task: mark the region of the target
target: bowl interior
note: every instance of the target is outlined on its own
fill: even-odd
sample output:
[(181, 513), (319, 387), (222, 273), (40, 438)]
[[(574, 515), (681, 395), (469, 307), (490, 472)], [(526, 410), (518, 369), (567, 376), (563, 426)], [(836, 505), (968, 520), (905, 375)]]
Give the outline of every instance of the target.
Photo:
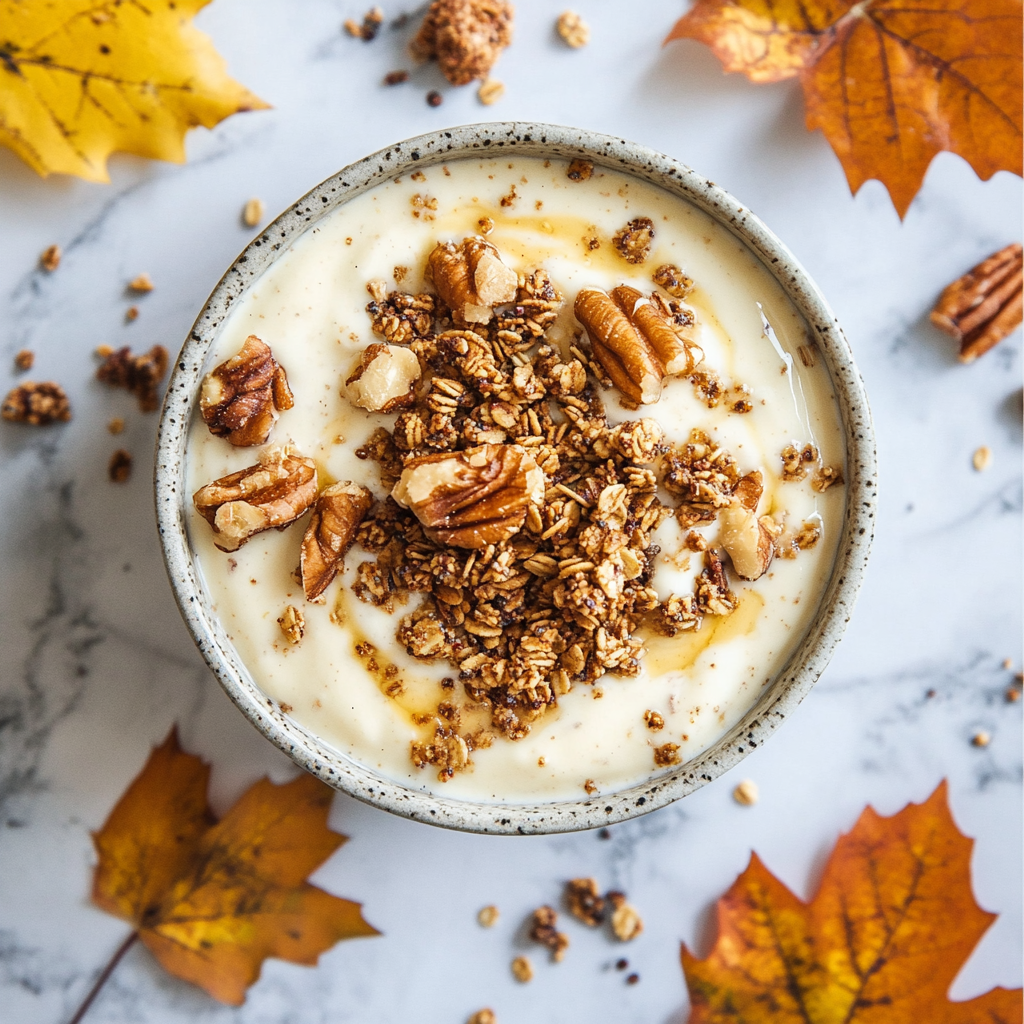
[[(226, 272), (198, 317), (175, 364), (161, 416), (155, 474), (157, 520), (165, 562), (178, 605), (194, 641), (229, 696), (257, 728), (304, 769), (357, 798), (403, 816), (461, 830), (489, 833), (553, 833), (610, 824), (656, 809), (691, 792), (725, 772), (764, 741), (818, 680), (845, 628), (863, 577), (873, 532), (876, 486), (874, 435), (864, 387), (847, 342), (824, 298), (785, 246), (758, 219), (724, 191), (680, 163), (641, 146), (590, 131), (540, 124), (513, 122), (465, 126), (431, 133), (392, 146), (347, 167), (312, 190), (261, 232)], [(775, 278), (808, 325), (831, 376), (846, 439), (847, 489), (844, 521), (831, 576), (809, 630), (781, 672), (742, 719), (706, 751), (658, 779), (607, 795), (549, 803), (484, 804), (442, 797), (412, 789), (381, 776), (338, 751), (296, 723), (257, 687), (212, 610), (189, 546), (186, 521), (191, 498), (184, 485), (185, 446), (206, 358), (234, 304), (288, 246), (335, 208), (380, 183), (415, 168), (496, 151), (568, 159), (580, 157), (659, 185), (713, 217), (747, 245)]]

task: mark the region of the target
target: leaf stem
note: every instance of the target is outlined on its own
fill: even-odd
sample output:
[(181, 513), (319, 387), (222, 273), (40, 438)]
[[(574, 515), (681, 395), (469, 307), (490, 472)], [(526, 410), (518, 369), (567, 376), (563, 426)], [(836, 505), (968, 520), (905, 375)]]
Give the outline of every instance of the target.
[(114, 953), (68, 1024), (78, 1024), (84, 1017), (96, 997), (120, 961), (137, 940), (139, 936), (137, 931), (132, 931)]

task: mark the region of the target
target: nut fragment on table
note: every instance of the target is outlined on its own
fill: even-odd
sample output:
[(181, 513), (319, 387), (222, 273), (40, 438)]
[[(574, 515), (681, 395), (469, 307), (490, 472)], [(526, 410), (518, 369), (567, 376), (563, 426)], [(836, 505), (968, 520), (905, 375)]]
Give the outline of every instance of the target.
[(244, 224), (249, 227), (255, 227), (264, 219), (265, 206), (261, 199), (255, 197), (248, 200), (243, 207), (242, 218)]
[(753, 780), (746, 779), (738, 783), (734, 789), (732, 794), (734, 801), (743, 806), (752, 806), (757, 803), (759, 796), (759, 790), (757, 785)]
[(415, 353), (407, 347), (377, 343), (373, 343), (364, 350), (357, 368), (346, 380), (345, 391), (352, 403), (358, 407), (372, 412), (393, 413), (413, 403), (415, 396), (415, 386), (421, 375), (420, 363)]
[(818, 492), (823, 492), (834, 484), (843, 483), (844, 479), (842, 468), (838, 466), (823, 466), (813, 474), (811, 481), (811, 488)]
[(1013, 243), (996, 252), (946, 287), (939, 297), (930, 317), (935, 326), (954, 337), (960, 344), (959, 360), (968, 364), (988, 351), (1021, 324), (1024, 307), (1024, 251), (1019, 243)]
[(481, 927), (490, 928), (496, 924), (500, 914), (499, 908), (494, 905), (489, 905), (484, 907), (478, 912), (477, 919)]
[(412, 511), (423, 525), (428, 536), (440, 543), (462, 548), (482, 548), (508, 539), (523, 527), (529, 506), (542, 502), (545, 489), (545, 477), (530, 452), (517, 445), (487, 444), (458, 452), (445, 452), (413, 458), (406, 463), (392, 496), (399, 505)]
[(347, 33), (355, 38), (359, 38), (366, 42), (371, 42), (377, 35), (385, 19), (381, 8), (375, 6), (366, 12), (361, 23), (349, 18), (344, 23), (344, 28)]
[(259, 445), (266, 442), (281, 411), (292, 409), (294, 402), (284, 368), (276, 361), (269, 346), (255, 335), (249, 335), (238, 353), (205, 375), (200, 389), (200, 413), (213, 435), (226, 438), (231, 444), (241, 447)]
[(155, 412), (159, 405), (158, 388), (168, 368), (169, 358), (167, 350), (162, 345), (156, 345), (148, 352), (134, 355), (127, 346), (115, 350), (103, 347), (97, 350), (104, 360), (97, 369), (96, 378), (110, 385), (126, 389), (138, 399), (140, 410), (144, 412)]
[(59, 245), (55, 244), (51, 244), (42, 253), (40, 257), (40, 264), (43, 269), (48, 272), (54, 272), (58, 267), (62, 257), (62, 251)]
[(479, 101), (485, 105), (492, 105), (500, 99), (505, 93), (505, 85), (500, 81), (492, 78), (488, 78), (481, 83), (478, 89), (477, 94)]
[(558, 34), (570, 48), (583, 48), (590, 40), (590, 29), (586, 22), (575, 11), (565, 11), (558, 17), (556, 25)]
[(516, 297), (518, 282), (517, 274), (503, 262), (497, 249), (483, 238), (466, 238), (459, 246), (449, 242), (438, 243), (428, 258), (428, 268), (440, 297), (451, 310), (457, 323), (490, 323), (495, 306), (512, 302)]
[(578, 919), (589, 926), (595, 927), (601, 924), (605, 917), (605, 901), (599, 891), (596, 880), (592, 878), (576, 878), (566, 883), (565, 900), (567, 906), (571, 913)]
[(496, 1024), (497, 1020), (496, 1016), (491, 1008), (485, 1008), (476, 1012), (468, 1019), (467, 1024)]
[(36, 426), (71, 420), (70, 404), (62, 387), (54, 382), (27, 382), (9, 391), (0, 410), (0, 415), (4, 420)]
[(215, 546), (225, 551), (234, 551), (255, 534), (271, 528), (283, 529), (306, 512), (317, 497), (317, 471), (315, 461), (303, 456), (290, 446), (272, 446), (259, 453), (257, 464), (219, 479), (197, 490), (193, 496), (196, 509), (213, 526)]
[(16, 354), (14, 361), (16, 370), (20, 372), (24, 372), (32, 368), (34, 364), (35, 358), (34, 354), (31, 350), (23, 349)]
[(113, 454), (108, 465), (108, 474), (110, 481), (118, 483), (123, 483), (127, 481), (131, 475), (132, 465), (132, 457), (130, 453), (124, 449), (118, 449)]
[(288, 605), (281, 616), (277, 620), (282, 632), (289, 643), (296, 646), (304, 636), (305, 626), (304, 614), (300, 609), (292, 605)]
[(512, 40), (514, 9), (506, 0), (434, 0), (428, 9), (420, 29), (411, 46), (413, 52), (421, 57), (437, 59), (442, 72), (452, 85), (464, 85), (475, 79), (485, 79), (503, 50)]
[(349, 482), (340, 482), (325, 488), (317, 498), (303, 539), (300, 556), (300, 573), (306, 599), (311, 602), (323, 601), (323, 593), (340, 570), (344, 556), (354, 539), (356, 530), (373, 504), (373, 494), (365, 487)]
[(144, 293), (150, 292), (155, 288), (149, 274), (145, 273), (141, 273), (134, 278), (129, 284), (129, 289), (135, 292)]
[(993, 458), (992, 450), (987, 446), (981, 446), (975, 450), (972, 456), (972, 465), (976, 471), (981, 472), (987, 469), (992, 464)]
[(531, 962), (526, 956), (516, 956), (511, 963), (511, 968), (514, 978), (521, 983), (527, 983), (532, 980), (534, 974)]
[(643, 927), (643, 922), (636, 908), (629, 904), (624, 893), (614, 891), (607, 894), (608, 901), (612, 908), (611, 921), (613, 934), (620, 941), (631, 941), (641, 934)]
[(534, 911), (529, 934), (531, 939), (547, 947), (551, 954), (552, 960), (558, 962), (563, 959), (569, 944), (569, 940), (567, 936), (556, 929), (557, 913), (552, 907), (545, 905)]
[(646, 260), (655, 236), (654, 222), (648, 217), (639, 217), (628, 222), (613, 238), (613, 244), (623, 259), (632, 264), (642, 264)]

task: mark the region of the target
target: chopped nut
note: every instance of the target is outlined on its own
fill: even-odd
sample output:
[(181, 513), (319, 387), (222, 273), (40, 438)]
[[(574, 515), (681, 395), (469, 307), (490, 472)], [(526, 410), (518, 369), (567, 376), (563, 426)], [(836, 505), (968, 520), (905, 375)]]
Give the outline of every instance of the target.
[(373, 504), (373, 496), (367, 488), (350, 482), (341, 482), (325, 488), (317, 498), (303, 539), (300, 557), (300, 574), (307, 601), (323, 601), (322, 595), (341, 567), (344, 556), (355, 537), (356, 530)]
[(996, 252), (946, 288), (940, 296), (930, 317), (934, 325), (954, 337), (960, 344), (959, 360), (968, 364), (991, 349), (1018, 326), (1022, 319), (1022, 294), (1024, 290), (1024, 255), (1020, 244), (1014, 243)]
[(557, 913), (552, 907), (545, 905), (534, 911), (529, 935), (531, 939), (547, 947), (551, 953), (552, 960), (558, 962), (562, 960), (569, 943), (568, 936), (556, 930)]
[(113, 417), (108, 423), (107, 428), (109, 433), (116, 435), (123, 432), (125, 425), (124, 419), (120, 417)]
[(762, 490), (762, 474), (756, 470), (740, 480), (734, 492), (734, 501), (719, 512), (721, 527), (721, 544), (729, 555), (736, 573), (743, 579), (752, 581), (760, 578), (768, 570), (775, 553), (775, 545), (782, 528), (769, 516), (756, 516), (756, 509)]
[(264, 219), (265, 207), (261, 199), (255, 197), (248, 200), (243, 207), (242, 216), (243, 223), (248, 227), (255, 227)]
[(103, 356), (104, 361), (97, 369), (96, 378), (115, 387), (124, 388), (137, 397), (141, 412), (155, 412), (159, 406), (158, 387), (168, 368), (169, 356), (164, 346), (156, 345), (149, 352), (133, 356), (129, 347), (114, 350), (102, 347), (96, 351)]
[(632, 220), (613, 237), (613, 244), (621, 256), (628, 262), (632, 264), (640, 264), (645, 261), (649, 253), (655, 234), (653, 221), (647, 217), (640, 217)]
[(143, 273), (136, 276), (129, 284), (130, 290), (141, 293), (146, 293), (154, 290), (154, 285), (149, 275), (145, 273)]
[(691, 290), (694, 282), (677, 266), (673, 264), (663, 264), (656, 269), (652, 276), (652, 280), (669, 294), (679, 299), (684, 298)]
[(317, 473), (315, 461), (302, 456), (289, 446), (272, 446), (259, 452), (257, 464), (219, 479), (195, 492), (193, 499), (196, 508), (211, 525), (216, 535), (215, 544), (223, 551), (234, 551), (254, 535), (267, 529), (285, 527), (304, 514), (317, 497)]
[(593, 173), (594, 165), (592, 161), (578, 158), (572, 160), (569, 164), (567, 170), (567, 176), (570, 181), (579, 182), (586, 181), (590, 179)]
[(681, 758), (679, 754), (680, 745), (673, 743), (666, 743), (653, 749), (654, 764), (658, 767), (665, 767), (677, 765), (681, 763)]
[(132, 463), (132, 457), (130, 453), (123, 449), (118, 449), (113, 453), (108, 466), (108, 476), (111, 481), (119, 483), (123, 483), (127, 481), (131, 475)]
[(284, 368), (277, 363), (270, 348), (255, 335), (249, 335), (238, 353), (204, 376), (200, 393), (200, 411), (212, 434), (223, 437), (236, 446), (255, 446), (266, 442), (281, 411), (292, 409), (294, 402)]
[(496, 923), (499, 917), (499, 910), (497, 906), (493, 905), (489, 905), (484, 907), (479, 911), (477, 916), (478, 922), (482, 927), (487, 928), (493, 927)]
[(834, 484), (844, 482), (844, 478), (842, 468), (837, 466), (824, 466), (813, 474), (811, 482), (812, 489), (818, 492), (823, 492)]
[(62, 255), (62, 251), (59, 245), (55, 244), (51, 244), (42, 253), (40, 257), (40, 264), (43, 269), (48, 272), (52, 272), (56, 270), (60, 263)]
[(566, 883), (565, 898), (568, 908), (573, 915), (584, 923), (592, 927), (600, 925), (605, 918), (605, 901), (600, 894), (595, 878), (576, 878)]
[(978, 730), (973, 735), (971, 739), (972, 746), (981, 747), (987, 747), (991, 741), (991, 736), (986, 730)]
[(759, 796), (759, 790), (757, 784), (751, 780), (745, 779), (740, 782), (734, 789), (732, 794), (735, 801), (739, 804), (745, 806), (752, 806), (757, 803)]
[(646, 710), (643, 717), (645, 723), (648, 729), (654, 731), (658, 731), (664, 728), (665, 723), (664, 718), (660, 713), (652, 710)]
[(363, 16), (362, 24), (350, 18), (344, 22), (344, 28), (347, 33), (355, 38), (359, 38), (366, 42), (372, 41), (377, 35), (385, 17), (380, 7), (373, 7)]
[(281, 616), (277, 620), (282, 632), (289, 643), (296, 646), (304, 636), (305, 628), (305, 621), (303, 613), (300, 609), (292, 605), (288, 605)]
[(559, 17), (556, 25), (559, 36), (572, 48), (581, 48), (589, 43), (590, 35), (589, 27), (578, 14), (572, 11), (565, 11)]
[(14, 362), (16, 370), (23, 372), (31, 369), (34, 364), (35, 358), (34, 353), (28, 349), (23, 349), (16, 354)]
[(357, 369), (346, 381), (346, 393), (355, 406), (374, 412), (392, 413), (411, 405), (415, 397), (415, 386), (421, 375), (419, 360), (411, 348), (375, 343), (364, 351)]
[(436, 58), (445, 77), (454, 85), (464, 85), (475, 79), (485, 79), (502, 51), (512, 41), (513, 7), (504, 0), (435, 0), (430, 5), (420, 29), (411, 45), (414, 52), (426, 58)]
[(685, 329), (665, 315), (661, 307), (650, 301), (637, 289), (623, 285), (612, 290), (611, 296), (623, 313), (644, 336), (656, 353), (668, 375), (689, 375), (703, 359), (703, 350), (689, 337)]
[(67, 421), (71, 419), (70, 405), (64, 390), (54, 382), (33, 383), (27, 382), (10, 391), (4, 400), (0, 413), (4, 420), (32, 425), (45, 425), (60, 421)]
[(407, 462), (392, 496), (402, 507), (411, 509), (426, 529), (426, 534), (441, 543), (457, 547), (481, 548), (507, 539), (522, 529), (528, 506), (542, 500), (545, 487), (544, 475), (529, 452), (520, 446), (488, 444), (459, 452), (445, 452), (415, 458)]
[(497, 1020), (496, 1016), (492, 1010), (487, 1007), (476, 1012), (468, 1019), (467, 1024), (497, 1024)]
[(607, 894), (607, 898), (612, 907), (611, 923), (613, 933), (619, 941), (631, 941), (641, 934), (643, 927), (642, 919), (636, 909), (626, 901), (624, 893), (612, 891)]
[(991, 449), (987, 446), (981, 446), (972, 454), (972, 464), (975, 470), (981, 472), (989, 468), (993, 460), (993, 454)]
[(795, 482), (805, 479), (809, 466), (817, 463), (819, 456), (817, 448), (812, 444), (806, 444), (802, 450), (797, 448), (796, 445), (790, 444), (783, 448), (781, 455), (782, 465), (782, 481), (787, 482)]
[(507, 266), (494, 246), (480, 238), (466, 238), (459, 247), (451, 243), (439, 243), (429, 256), (428, 267), (440, 297), (452, 311), (457, 322), (487, 324), (492, 320), (494, 307), (515, 300), (518, 283), (517, 274)]
[(125, 312), (125, 320), (128, 322), (133, 322), (139, 317), (139, 311), (138, 307), (133, 305), (127, 308)]
[(390, 72), (384, 77), (383, 84), (387, 86), (394, 86), (408, 81), (410, 76), (407, 70), (401, 69)]
[(484, 105), (491, 105), (498, 101), (505, 93), (505, 85), (501, 82), (495, 79), (488, 78), (484, 80), (478, 88), (477, 95), (480, 102)]
[(524, 956), (518, 956), (511, 961), (511, 968), (514, 978), (521, 983), (526, 983), (532, 980), (534, 974), (532, 965), (528, 958)]
[(593, 779), (586, 779), (583, 785), (585, 792), (589, 795), (593, 795), (598, 792), (599, 788)]

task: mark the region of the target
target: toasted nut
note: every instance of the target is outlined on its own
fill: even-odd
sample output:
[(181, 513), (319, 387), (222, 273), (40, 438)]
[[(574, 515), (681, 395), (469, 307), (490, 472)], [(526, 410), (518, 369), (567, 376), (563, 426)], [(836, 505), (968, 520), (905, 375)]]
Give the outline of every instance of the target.
[(323, 601), (322, 595), (340, 569), (345, 554), (354, 539), (355, 531), (373, 504), (373, 494), (365, 487), (349, 482), (341, 482), (325, 488), (317, 498), (303, 539), (300, 558), (300, 572), (306, 599), (310, 601)]
[(628, 262), (634, 264), (640, 264), (645, 261), (649, 253), (655, 234), (653, 222), (649, 217), (641, 217), (630, 220), (613, 238), (613, 245), (622, 257)]
[(665, 723), (664, 718), (660, 713), (652, 710), (646, 710), (643, 717), (647, 728), (653, 731), (658, 731), (664, 728)]
[(466, 238), (459, 247), (450, 242), (439, 243), (428, 257), (428, 267), (440, 297), (451, 309), (457, 322), (487, 324), (492, 319), (494, 306), (514, 301), (519, 281), (514, 271), (504, 264), (497, 249), (481, 238)]
[(981, 446), (972, 454), (972, 464), (975, 470), (980, 472), (985, 470), (992, 464), (993, 456), (992, 450), (987, 446)]
[(60, 263), (62, 255), (62, 251), (59, 245), (53, 244), (45, 249), (40, 257), (40, 264), (42, 268), (48, 272), (52, 272), (56, 270)]
[(393, 413), (409, 405), (415, 400), (415, 385), (422, 375), (418, 357), (409, 347), (373, 343), (364, 351), (357, 369), (346, 381), (346, 393), (355, 406), (374, 412)]
[(269, 346), (255, 335), (249, 335), (239, 353), (218, 366), (204, 377), (200, 393), (200, 411), (212, 434), (224, 437), (234, 446), (254, 446), (266, 442), (281, 411), (292, 408), (294, 403), (284, 368), (277, 363)]
[(631, 941), (641, 934), (643, 930), (643, 922), (637, 910), (627, 902), (624, 894), (620, 892), (609, 892), (607, 898), (613, 909), (611, 918), (612, 930), (616, 938), (621, 941)]
[(512, 5), (504, 0), (434, 0), (427, 11), (420, 29), (410, 46), (415, 54), (428, 58), (437, 58), (441, 71), (452, 85), (465, 85), (475, 79), (485, 79), (501, 52), (511, 42), (514, 11)]
[(703, 358), (703, 351), (697, 345), (683, 337), (679, 330), (664, 314), (660, 308), (646, 298), (638, 289), (623, 285), (612, 290), (611, 296), (624, 314), (644, 336), (657, 354), (668, 375), (685, 375), (690, 373)]
[(132, 457), (130, 453), (123, 449), (118, 449), (113, 454), (108, 465), (108, 475), (111, 482), (124, 483), (130, 478), (132, 466)]
[(524, 956), (519, 956), (514, 958), (511, 964), (511, 969), (515, 979), (521, 983), (527, 983), (532, 980), (534, 974), (532, 965), (528, 958)]
[(565, 900), (571, 913), (584, 923), (592, 927), (601, 924), (605, 916), (605, 900), (601, 897), (595, 878), (577, 878), (566, 883)]
[(732, 794), (735, 801), (739, 804), (745, 806), (752, 806), (756, 804), (759, 798), (759, 790), (757, 784), (751, 780), (747, 779), (741, 781), (734, 789)]
[(559, 35), (570, 48), (581, 48), (589, 43), (590, 35), (590, 28), (577, 13), (572, 11), (566, 11), (559, 16), (556, 26)]
[(127, 308), (125, 312), (125, 318), (127, 322), (133, 322), (139, 317), (139, 311), (138, 307), (133, 305)]
[(34, 364), (35, 358), (34, 354), (31, 350), (23, 349), (16, 354), (14, 362), (16, 370), (22, 372), (29, 370)]
[(305, 621), (303, 612), (298, 608), (292, 605), (288, 605), (281, 616), (277, 620), (282, 632), (289, 643), (296, 646), (303, 637), (305, 629)]
[(505, 87), (503, 83), (495, 79), (487, 78), (478, 88), (477, 95), (480, 102), (485, 105), (492, 105), (500, 99), (505, 93)]
[(529, 505), (542, 503), (545, 490), (545, 475), (529, 452), (518, 445), (487, 444), (459, 452), (444, 452), (415, 458), (407, 462), (392, 495), (399, 504), (412, 510), (423, 525), (428, 536), (438, 542), (456, 547), (479, 548), (506, 540), (522, 528)]
[(652, 404), (661, 397), (664, 368), (656, 352), (609, 295), (597, 288), (584, 288), (577, 295), (574, 306), (575, 316), (587, 331), (594, 354), (613, 382), (628, 400), (637, 404)]
[(681, 758), (679, 754), (680, 744), (670, 743), (666, 743), (658, 747), (655, 747), (653, 751), (654, 762), (657, 767), (665, 767), (677, 765), (681, 763)]
[(136, 276), (129, 284), (129, 288), (133, 291), (141, 293), (151, 292), (155, 287), (149, 275), (145, 273)]
[(991, 741), (991, 736), (986, 730), (978, 730), (973, 735), (971, 741), (972, 745), (979, 747), (987, 747)]
[(551, 907), (545, 905), (534, 911), (530, 930), (530, 938), (550, 949), (552, 959), (557, 962), (561, 961), (569, 944), (568, 936), (556, 930), (557, 912)]
[(661, 287), (670, 295), (676, 298), (682, 299), (689, 293), (693, 286), (693, 281), (677, 266), (673, 264), (663, 264), (656, 269), (652, 276), (652, 280)]
[(196, 508), (211, 525), (216, 535), (215, 544), (223, 551), (234, 551), (255, 534), (271, 528), (284, 528), (302, 515), (310, 506), (317, 496), (317, 470), (314, 460), (302, 456), (289, 446), (272, 446), (259, 453), (257, 464), (219, 479), (195, 492), (193, 499)]
[(168, 369), (169, 355), (164, 346), (156, 345), (149, 352), (133, 355), (128, 346), (115, 350), (101, 346), (96, 353), (103, 356), (104, 361), (97, 369), (96, 378), (115, 387), (124, 388), (137, 397), (141, 412), (154, 412), (159, 406), (158, 387)]
[(69, 401), (62, 387), (54, 382), (27, 383), (10, 390), (3, 402), (0, 414), (4, 420), (32, 425), (46, 425), (71, 419), (71, 411)]
[(493, 1011), (489, 1008), (485, 1008), (476, 1012), (468, 1019), (467, 1024), (497, 1024), (497, 1018)]
[(998, 251), (951, 284), (942, 292), (931, 314), (931, 320), (934, 325), (954, 337), (960, 344), (959, 360), (968, 363), (981, 356), (1009, 334), (1022, 321), (1022, 295), (1024, 291), (1024, 253), (1020, 244), (1014, 243)]
[(242, 219), (244, 224), (249, 227), (256, 227), (264, 218), (265, 207), (262, 200), (254, 197), (250, 199), (245, 203), (242, 214)]
[(487, 928), (493, 927), (497, 922), (500, 913), (498, 907), (493, 905), (489, 905), (484, 907), (479, 911), (477, 916), (478, 922), (482, 927)]
[(739, 481), (733, 495), (734, 501), (719, 512), (721, 527), (720, 541), (732, 560), (734, 570), (743, 579), (756, 580), (766, 572), (775, 554), (775, 543), (782, 529), (770, 516), (757, 517), (756, 510), (763, 488), (761, 471), (754, 471)]
[(593, 173), (594, 165), (592, 161), (577, 158), (570, 162), (567, 169), (567, 176), (570, 181), (579, 182), (586, 181), (590, 179)]
[(811, 485), (812, 489), (818, 492), (823, 492), (834, 484), (844, 482), (844, 478), (842, 468), (838, 466), (823, 466), (813, 474), (811, 481)]

